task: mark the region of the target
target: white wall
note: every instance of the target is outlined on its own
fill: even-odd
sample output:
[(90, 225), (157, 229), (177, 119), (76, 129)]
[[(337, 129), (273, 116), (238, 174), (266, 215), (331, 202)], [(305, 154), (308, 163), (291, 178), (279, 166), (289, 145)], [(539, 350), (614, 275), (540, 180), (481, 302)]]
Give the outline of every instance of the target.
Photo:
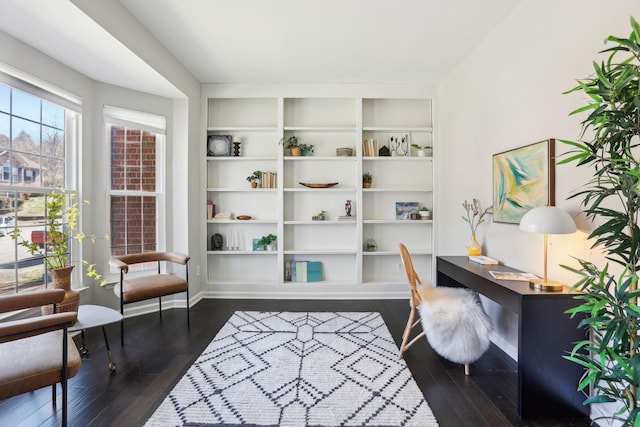
[[(569, 112), (582, 105), (584, 100), (577, 94), (567, 95), (561, 94), (575, 85), (576, 79), (587, 77), (607, 35), (628, 36), (631, 31), (629, 17), (640, 12), (637, 0), (611, 0), (605, 3), (598, 0), (526, 0), (507, 17), (501, 24), (441, 85), (439, 95), (439, 166), (436, 171), (441, 189), (435, 213), (438, 217), (438, 254), (443, 255), (462, 255), (470, 234), (469, 226), (460, 218), (464, 211), (460, 204), (466, 199), (479, 198), (486, 207), (492, 203), (492, 179), (491, 156), (496, 153), (550, 138), (575, 139), (579, 137), (581, 117), (568, 117)], [(490, 223), (479, 226), (479, 238), (484, 247), (484, 253), (516, 268), (543, 275), (543, 236), (519, 231), (517, 225)], [(549, 278), (571, 284), (576, 280), (558, 264), (577, 265), (569, 256), (590, 257), (589, 243), (585, 240), (591, 226), (578, 218), (579, 233), (569, 236), (549, 236)], [(586, 182), (591, 172), (570, 164), (556, 167), (556, 204), (575, 215), (579, 210), (579, 200), (566, 200), (568, 195)], [(515, 359), (517, 352), (517, 316), (489, 302), (487, 307), (493, 317), (495, 330), (494, 341)], [(565, 151), (564, 144), (558, 143), (557, 152)]]

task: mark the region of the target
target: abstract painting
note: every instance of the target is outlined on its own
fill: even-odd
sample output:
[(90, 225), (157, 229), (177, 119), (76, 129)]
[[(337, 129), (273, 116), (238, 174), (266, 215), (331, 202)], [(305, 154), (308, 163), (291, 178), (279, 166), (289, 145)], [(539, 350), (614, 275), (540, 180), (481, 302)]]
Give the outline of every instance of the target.
[(529, 210), (539, 206), (554, 205), (555, 183), (555, 139), (550, 139), (493, 155), (493, 221), (498, 222), (518, 224), (523, 215)]

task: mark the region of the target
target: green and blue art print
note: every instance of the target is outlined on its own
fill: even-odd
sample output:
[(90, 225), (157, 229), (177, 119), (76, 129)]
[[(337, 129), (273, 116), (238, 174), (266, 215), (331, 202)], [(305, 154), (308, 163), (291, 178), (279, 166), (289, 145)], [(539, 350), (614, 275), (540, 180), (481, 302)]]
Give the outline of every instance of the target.
[(518, 224), (525, 213), (532, 208), (547, 205), (551, 206), (555, 204), (554, 196), (555, 146), (553, 138), (493, 155), (493, 221), (497, 222)]

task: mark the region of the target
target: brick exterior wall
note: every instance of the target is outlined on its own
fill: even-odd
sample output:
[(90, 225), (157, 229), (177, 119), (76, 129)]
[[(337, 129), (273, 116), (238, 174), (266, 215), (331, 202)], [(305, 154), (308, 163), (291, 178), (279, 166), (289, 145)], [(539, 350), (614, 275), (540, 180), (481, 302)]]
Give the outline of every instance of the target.
[[(154, 192), (156, 189), (156, 134), (118, 126), (111, 126), (111, 191)], [(111, 249), (112, 255), (123, 255), (157, 250), (156, 226), (157, 222), (157, 205), (155, 196), (130, 195), (111, 196), (110, 210), (111, 214)]]

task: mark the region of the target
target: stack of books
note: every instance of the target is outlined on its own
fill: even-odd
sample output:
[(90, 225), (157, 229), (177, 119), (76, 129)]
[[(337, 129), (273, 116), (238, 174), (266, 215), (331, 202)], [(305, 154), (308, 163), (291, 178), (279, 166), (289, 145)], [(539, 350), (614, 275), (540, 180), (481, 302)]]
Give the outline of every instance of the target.
[(363, 148), (364, 156), (371, 157), (377, 157), (379, 152), (379, 144), (377, 140), (373, 139), (365, 139), (363, 142)]
[(356, 220), (356, 216), (339, 216), (338, 219), (340, 221), (354, 221)]
[(315, 282), (322, 281), (322, 263), (315, 261), (285, 261), (285, 281), (304, 282)]
[(277, 173), (274, 172), (264, 171), (261, 178), (262, 188), (277, 188)]

